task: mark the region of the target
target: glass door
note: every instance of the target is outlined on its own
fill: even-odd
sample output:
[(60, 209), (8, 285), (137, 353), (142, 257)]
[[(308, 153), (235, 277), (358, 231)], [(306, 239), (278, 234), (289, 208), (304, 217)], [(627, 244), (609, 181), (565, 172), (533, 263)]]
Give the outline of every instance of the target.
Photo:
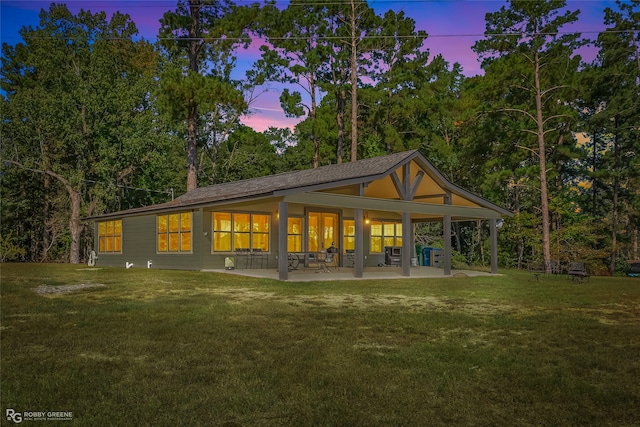
[(308, 229), (308, 252), (318, 252), (323, 251), (334, 245), (338, 246), (340, 241), (339, 238), (339, 228), (338, 215), (337, 213), (315, 212), (309, 212)]

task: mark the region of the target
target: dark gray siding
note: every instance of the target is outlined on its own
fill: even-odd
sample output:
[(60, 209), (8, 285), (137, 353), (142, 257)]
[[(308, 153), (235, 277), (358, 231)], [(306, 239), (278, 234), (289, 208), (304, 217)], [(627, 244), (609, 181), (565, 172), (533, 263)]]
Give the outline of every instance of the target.
[[(212, 249), (212, 210), (238, 212), (252, 212), (267, 213), (271, 215), (270, 243), (270, 249), (262, 262), (262, 268), (277, 268), (278, 246), (278, 234), (277, 230), (278, 222), (276, 204), (272, 202), (263, 203), (230, 205), (222, 207), (201, 208), (192, 211), (193, 224), (192, 229), (193, 253), (158, 253), (156, 248), (157, 242), (157, 231), (156, 214), (133, 216), (122, 218), (123, 235), (123, 254), (114, 254), (98, 253), (97, 266), (103, 265), (125, 267), (127, 263), (133, 263), (133, 268), (147, 268), (147, 263), (151, 260), (151, 268), (195, 270), (208, 269), (224, 269), (226, 257), (236, 258), (234, 253), (213, 254)], [(364, 224), (364, 242), (365, 266), (375, 266), (384, 262), (384, 254), (370, 254), (370, 225)], [(292, 216), (305, 216), (305, 206), (292, 204), (288, 213)], [(341, 213), (341, 219), (349, 218), (353, 215), (351, 211)], [(94, 239), (97, 248), (98, 239), (96, 222)], [(243, 264), (236, 267), (244, 267)]]
[[(271, 215), (270, 233), (269, 242), (269, 251), (265, 253), (260, 263), (257, 262), (251, 267), (276, 268), (276, 261), (278, 242), (276, 204), (272, 201), (269, 202), (247, 203), (207, 208), (202, 213), (203, 222), (201, 235), (202, 237), (202, 243), (201, 247), (202, 253), (202, 269), (221, 269), (225, 267), (225, 258), (230, 257), (236, 260), (235, 253), (213, 253), (213, 230), (212, 217), (214, 211), (223, 212), (259, 213)], [(245, 268), (246, 264), (243, 262), (236, 267)]]
[[(202, 217), (200, 211), (196, 210), (192, 212), (192, 241), (193, 253), (157, 253), (157, 241), (156, 214), (122, 218), (122, 254), (98, 253), (98, 261), (96, 265), (120, 266), (125, 267), (127, 263), (133, 263), (133, 268), (147, 268), (149, 260), (152, 268), (173, 269), (192, 269), (197, 270), (201, 269), (202, 243), (203, 236), (202, 229)], [(97, 231), (94, 242), (98, 242)]]

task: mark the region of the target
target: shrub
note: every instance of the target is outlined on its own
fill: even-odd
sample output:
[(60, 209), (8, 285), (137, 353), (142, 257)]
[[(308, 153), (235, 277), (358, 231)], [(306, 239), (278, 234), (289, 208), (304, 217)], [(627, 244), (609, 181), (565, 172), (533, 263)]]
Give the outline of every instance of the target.
[(14, 240), (11, 231), (5, 236), (0, 235), (0, 262), (13, 261), (25, 256), (26, 254), (26, 250), (16, 244)]

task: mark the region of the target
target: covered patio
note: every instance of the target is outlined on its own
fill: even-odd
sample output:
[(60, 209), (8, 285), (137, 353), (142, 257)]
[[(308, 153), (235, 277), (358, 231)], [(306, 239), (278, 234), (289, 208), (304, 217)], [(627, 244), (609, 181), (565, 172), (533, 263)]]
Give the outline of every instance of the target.
[[(370, 280), (379, 279), (390, 280), (408, 278), (403, 273), (401, 267), (368, 267), (364, 268), (361, 278), (354, 275), (354, 268), (346, 267), (335, 268), (328, 272), (321, 272), (316, 268), (309, 267), (288, 272), (287, 281), (296, 282), (329, 281), (356, 280)], [(487, 272), (463, 269), (451, 271), (451, 275), (443, 276), (443, 268), (423, 266), (412, 266), (410, 269), (410, 277), (414, 279), (418, 279), (452, 277), (464, 277), (493, 276), (494, 274)], [(230, 270), (222, 269), (204, 270), (207, 271), (249, 277), (267, 279), (280, 280), (279, 273), (275, 268), (268, 269), (238, 269)]]
[[(511, 212), (463, 189), (450, 182), (425, 158), (416, 151), (380, 157), (381, 164), (362, 169), (359, 175), (343, 175), (314, 185), (291, 188), (276, 191), (272, 194), (278, 198), (278, 254), (290, 253), (288, 223), (291, 206), (302, 206), (309, 209), (334, 209), (348, 212), (354, 223), (354, 231), (350, 244), (354, 259), (352, 274), (354, 278), (364, 278), (367, 264), (367, 255), (373, 252), (373, 233), (368, 218), (397, 218), (402, 231), (396, 233), (402, 236), (399, 253), (401, 276), (412, 276), (419, 273), (412, 268), (411, 260), (414, 249), (413, 225), (422, 222), (441, 222), (443, 226), (443, 243), (444, 259), (443, 268), (432, 272), (436, 275), (452, 275), (451, 259), (452, 255), (451, 239), (452, 221), (489, 221), (491, 273), (496, 274), (498, 270), (498, 255), (497, 242), (498, 222), (504, 216), (512, 216)], [(287, 266), (287, 258), (281, 256), (278, 260), (279, 280), (288, 280), (292, 270)]]

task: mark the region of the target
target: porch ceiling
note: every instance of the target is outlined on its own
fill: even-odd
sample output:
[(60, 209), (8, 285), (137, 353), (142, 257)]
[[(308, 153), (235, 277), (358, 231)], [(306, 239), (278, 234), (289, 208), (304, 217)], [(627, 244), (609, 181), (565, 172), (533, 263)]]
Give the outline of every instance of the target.
[(406, 212), (414, 214), (442, 217), (445, 215), (451, 215), (452, 219), (500, 219), (502, 214), (491, 209), (456, 205), (451, 205), (383, 199), (316, 192), (308, 192), (306, 193), (292, 194), (284, 197), (283, 201), (293, 203), (305, 204), (312, 206), (324, 206), (394, 212)]

